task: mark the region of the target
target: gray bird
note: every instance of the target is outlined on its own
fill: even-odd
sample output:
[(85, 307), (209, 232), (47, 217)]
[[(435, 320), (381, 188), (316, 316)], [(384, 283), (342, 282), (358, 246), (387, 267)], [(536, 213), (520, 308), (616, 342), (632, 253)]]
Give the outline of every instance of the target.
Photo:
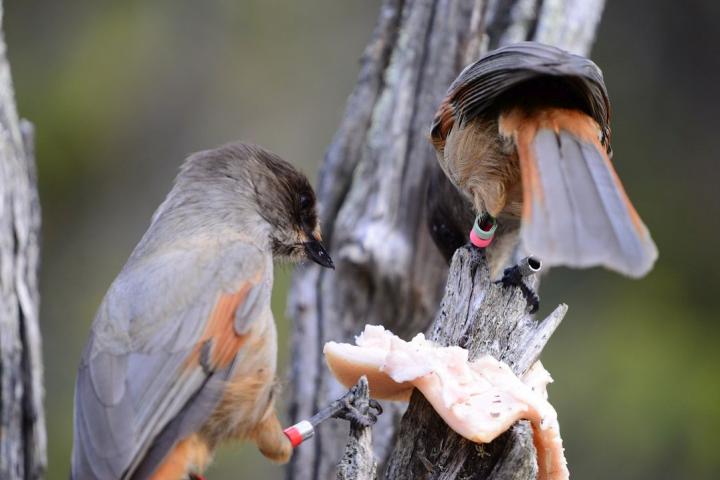
[[(539, 256), (545, 264), (582, 268), (602, 266), (631, 277), (641, 277), (651, 269), (657, 257), (657, 250), (647, 229), (628, 198), (611, 162), (610, 129), (610, 103), (600, 69), (590, 60), (547, 45), (534, 42), (523, 42), (496, 49), (466, 68), (453, 83), (438, 109), (432, 126), (431, 137), (442, 172), (433, 171), (429, 195), (429, 223), (434, 238), (447, 259), (467, 240), (468, 221), (475, 213), (481, 218), (497, 220), (496, 238), (486, 251), (492, 274), (497, 275), (503, 268), (520, 242), (525, 252)], [(486, 229), (479, 225), (481, 231), (492, 230), (488, 221)]]
[(287, 462), (293, 449), (277, 418), (274, 403), (276, 359), (276, 330), (270, 307), (274, 258), (295, 261), (308, 258), (327, 268), (334, 265), (320, 241), (314, 193), (306, 177), (281, 158), (257, 146), (235, 143), (191, 155), (184, 163), (170, 193), (154, 214), (149, 228), (105, 296), (95, 318), (80, 362), (75, 392), (74, 440), (71, 475), (73, 479), (182, 479), (200, 474), (209, 462), (216, 447), (226, 439), (252, 440), (266, 457), (279, 462)]

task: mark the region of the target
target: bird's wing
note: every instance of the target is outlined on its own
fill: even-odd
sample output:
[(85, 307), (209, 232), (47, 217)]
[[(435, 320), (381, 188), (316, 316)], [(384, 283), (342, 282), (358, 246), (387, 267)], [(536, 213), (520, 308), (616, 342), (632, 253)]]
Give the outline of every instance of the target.
[[(500, 97), (521, 84), (530, 80), (545, 77), (561, 77), (565, 80), (562, 94), (574, 93), (581, 102), (581, 106), (602, 128), (609, 150), (609, 126), (610, 106), (601, 71), (593, 62), (586, 58), (572, 54), (558, 48), (534, 42), (522, 42), (494, 50), (463, 70), (450, 87), (446, 97), (440, 106), (434, 120), (431, 133), (433, 142), (437, 147), (442, 145), (454, 123), (462, 124), (488, 112), (493, 112)], [(512, 99), (519, 102), (523, 99)]]
[(105, 479), (134, 478), (137, 468), (148, 471), (147, 456), (152, 451), (154, 468), (182, 437), (199, 428), (213, 411), (223, 392), (224, 381), (232, 374), (236, 354), (253, 322), (269, 304), (272, 274), (261, 251), (248, 245), (236, 244), (206, 248), (180, 248), (130, 263), (113, 283), (99, 310), (79, 368), (75, 394), (75, 436), (73, 452), (72, 477), (76, 479)]

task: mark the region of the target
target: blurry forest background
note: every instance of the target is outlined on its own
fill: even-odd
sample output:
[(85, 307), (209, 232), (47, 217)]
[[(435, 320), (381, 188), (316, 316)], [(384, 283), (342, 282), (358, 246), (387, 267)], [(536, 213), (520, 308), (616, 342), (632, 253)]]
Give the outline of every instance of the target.
[[(313, 179), (356, 79), (359, 58), (375, 22), (379, 0), (327, 0), (97, 1), (7, 0), (4, 24), (20, 114), (36, 124), (40, 191), (43, 210), (43, 262), (41, 284), (50, 480), (68, 478), (72, 431), (72, 393), (77, 362), (93, 316), (103, 294), (147, 226), (152, 213), (168, 190), (179, 164), (188, 153), (236, 139), (258, 142), (298, 165)], [(556, 270), (544, 281), (541, 293), (545, 311), (563, 300), (571, 309), (542, 358), (556, 380), (549, 392), (559, 414), (571, 471), (576, 479), (720, 479), (718, 436), (720, 429), (720, 254), (720, 191), (717, 86), (720, 82), (720, 3), (713, 1), (609, 0), (592, 57), (603, 69), (613, 103), (613, 142), (617, 169), (660, 249), (660, 259), (653, 273), (641, 281), (631, 281), (603, 271)], [(268, 464), (251, 446), (223, 448), (208, 478), (282, 478), (282, 468)], [(287, 322), (283, 315), (290, 268), (279, 267), (273, 305), (281, 332), (281, 363), (287, 362)]]

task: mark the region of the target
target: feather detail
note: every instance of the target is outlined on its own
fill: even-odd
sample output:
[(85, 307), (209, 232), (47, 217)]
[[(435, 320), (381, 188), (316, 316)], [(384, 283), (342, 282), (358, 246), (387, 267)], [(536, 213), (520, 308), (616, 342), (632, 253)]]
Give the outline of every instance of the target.
[(516, 145), (520, 162), (523, 185), (523, 215), (521, 236), (525, 250), (541, 257), (549, 265), (564, 265), (574, 267), (587, 267), (601, 265), (631, 277), (638, 277), (647, 273), (657, 257), (657, 250), (645, 226), (627, 196), (601, 142), (602, 134), (600, 127), (592, 118), (577, 110), (547, 108), (530, 112), (515, 109), (502, 115), (499, 124), (500, 134), (512, 138)]
[[(272, 322), (269, 307), (271, 280), (267, 278), (271, 258), (258, 256), (256, 247), (234, 242), (210, 246), (219, 250), (217, 256), (205, 248), (171, 249), (149, 258), (132, 259), (110, 288), (95, 318), (91, 338), (83, 354), (76, 387), (75, 406), (75, 437), (72, 465), (72, 478), (148, 478), (177, 444), (206, 423), (223, 397), (225, 387), (238, 368), (238, 353), (250, 335), (265, 334)], [(243, 368), (258, 369), (258, 363), (274, 372), (274, 349), (253, 362), (245, 358)]]
[(150, 480), (180, 480), (186, 477), (188, 471), (203, 471), (210, 461), (211, 454), (207, 445), (198, 435), (193, 434), (180, 441), (167, 456), (150, 478)]
[(204, 369), (212, 371), (225, 368), (230, 364), (248, 336), (236, 331), (234, 323), (236, 312), (240, 309), (249, 309), (253, 308), (245, 305), (245, 301), (253, 301), (248, 297), (254, 286), (251, 282), (246, 282), (233, 294), (220, 294), (200, 339), (186, 363), (187, 367), (193, 367), (201, 363)]
[(441, 151), (444, 147), (447, 136), (455, 122), (455, 117), (454, 108), (451, 101), (451, 97), (446, 97), (439, 107), (434, 119), (431, 129), (431, 141), (437, 151)]
[(498, 108), (505, 104), (515, 105), (550, 100), (557, 105), (572, 106), (583, 111), (600, 125), (603, 133), (603, 143), (609, 145), (610, 104), (601, 71), (591, 60), (548, 45), (532, 42), (521, 42), (494, 50), (465, 68), (449, 88), (447, 94), (436, 115), (433, 127), (433, 144), (436, 137), (444, 139), (455, 125), (463, 125), (478, 118), (488, 118), (497, 116)]

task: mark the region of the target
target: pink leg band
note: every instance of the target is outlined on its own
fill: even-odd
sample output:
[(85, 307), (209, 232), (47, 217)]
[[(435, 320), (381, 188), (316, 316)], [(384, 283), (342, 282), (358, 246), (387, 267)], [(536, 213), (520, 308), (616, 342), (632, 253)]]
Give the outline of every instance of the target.
[(469, 238), (470, 236), (470, 242), (475, 246), (479, 248), (485, 248), (490, 245), (494, 237), (494, 236), (490, 238), (486, 239), (481, 238), (475, 234), (474, 230), (471, 230), (470, 233)]

